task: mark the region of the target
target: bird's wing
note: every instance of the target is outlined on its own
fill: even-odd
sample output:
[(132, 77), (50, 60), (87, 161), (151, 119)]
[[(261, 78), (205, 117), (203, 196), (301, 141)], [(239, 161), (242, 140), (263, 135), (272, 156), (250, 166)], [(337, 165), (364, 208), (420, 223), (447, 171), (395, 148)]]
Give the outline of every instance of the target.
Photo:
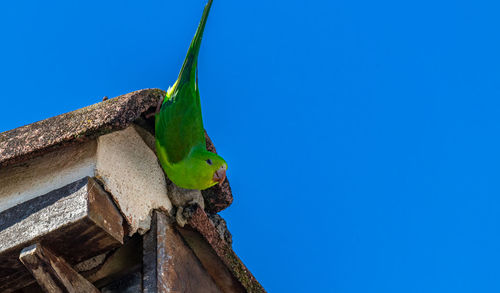
[(204, 130), (203, 126), (199, 91), (197, 84), (197, 60), (205, 25), (212, 2), (212, 0), (209, 0), (203, 11), (202, 18), (189, 48), (184, 62), (176, 82), (168, 92), (160, 111), (157, 115), (156, 128), (156, 135), (158, 143), (165, 149), (169, 163), (176, 163), (187, 157), (193, 147), (199, 145), (205, 146)]
[(156, 137), (159, 144), (166, 152), (167, 158), (169, 163), (176, 163), (186, 158), (193, 147), (205, 143), (204, 132), (201, 110), (199, 103), (199, 93), (191, 88), (187, 87), (177, 92), (177, 96), (172, 97), (163, 104), (157, 117), (156, 126)]

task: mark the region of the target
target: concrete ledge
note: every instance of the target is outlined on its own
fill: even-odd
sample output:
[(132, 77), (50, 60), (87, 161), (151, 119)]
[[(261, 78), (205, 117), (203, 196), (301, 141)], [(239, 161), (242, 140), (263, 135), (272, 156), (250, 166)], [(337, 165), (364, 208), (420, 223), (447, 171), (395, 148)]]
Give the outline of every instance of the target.
[(129, 225), (129, 235), (133, 234), (137, 231), (142, 234), (149, 230), (153, 209), (160, 209), (170, 214), (172, 206), (168, 196), (164, 173), (158, 162), (155, 154), (145, 143), (133, 127), (128, 128), (99, 137), (97, 150), (95, 176), (104, 184), (104, 188), (112, 195)]

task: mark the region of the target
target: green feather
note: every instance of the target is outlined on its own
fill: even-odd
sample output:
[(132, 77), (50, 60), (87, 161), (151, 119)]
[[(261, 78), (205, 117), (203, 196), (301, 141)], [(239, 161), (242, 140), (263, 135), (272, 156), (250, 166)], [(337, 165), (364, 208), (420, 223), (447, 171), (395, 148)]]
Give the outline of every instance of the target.
[(159, 120), (157, 124), (160, 136), (164, 136), (160, 140), (160, 144), (164, 146), (170, 163), (176, 163), (187, 157), (191, 149), (195, 146), (205, 144), (204, 132), (201, 109), (200, 96), (197, 84), (197, 60), (204, 29), (212, 2), (212, 0), (210, 0), (205, 7), (202, 18), (189, 48), (184, 62), (176, 82), (168, 91), (160, 111)]
[(223, 181), (225, 177), (226, 163), (220, 156), (207, 151), (204, 133), (199, 91), (197, 83), (197, 61), (204, 29), (212, 2), (209, 0), (203, 12), (202, 18), (189, 48), (177, 80), (168, 90), (164, 101), (159, 111), (156, 115), (155, 128), (157, 155), (162, 166), (170, 179), (178, 186), (191, 189), (205, 189)]
[(202, 39), (203, 34), (206, 23), (210, 9), (212, 4), (212, 0), (209, 0), (204, 9), (201, 20), (198, 27), (194, 37), (191, 43), (189, 48), (184, 62), (178, 77), (179, 85), (186, 84), (194, 85), (197, 91), (197, 61)]

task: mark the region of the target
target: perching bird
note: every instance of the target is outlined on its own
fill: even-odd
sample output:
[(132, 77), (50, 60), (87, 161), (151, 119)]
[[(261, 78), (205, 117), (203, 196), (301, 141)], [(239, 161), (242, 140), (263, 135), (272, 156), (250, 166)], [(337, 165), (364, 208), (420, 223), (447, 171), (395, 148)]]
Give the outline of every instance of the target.
[(227, 165), (223, 158), (207, 150), (206, 146), (198, 85), (197, 66), (197, 61), (203, 33), (206, 22), (212, 2), (209, 0), (204, 9), (202, 18), (189, 48), (177, 80), (168, 90), (159, 110), (155, 116), (155, 130), (157, 155), (161, 164), (169, 179), (179, 187), (190, 189), (202, 190), (224, 181)]

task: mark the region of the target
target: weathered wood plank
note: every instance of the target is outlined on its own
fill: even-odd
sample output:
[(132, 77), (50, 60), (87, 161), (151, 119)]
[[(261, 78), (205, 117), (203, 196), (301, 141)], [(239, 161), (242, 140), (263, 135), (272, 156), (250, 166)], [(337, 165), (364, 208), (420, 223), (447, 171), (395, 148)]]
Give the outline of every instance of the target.
[(151, 230), (144, 235), (143, 246), (143, 293), (170, 292), (211, 293), (222, 292), (217, 286), (202, 266), (196, 257), (183, 241), (171, 222), (165, 215), (160, 212), (155, 211), (154, 217)]
[(36, 254), (33, 246), (30, 246), (28, 250), (22, 250), (20, 256), (20, 260), (31, 273), (38, 282), (39, 286), (46, 292), (59, 293), (63, 293), (63, 290), (59, 286), (57, 282), (51, 275), (50, 270), (48, 266), (42, 262)]
[(229, 270), (228, 268), (206, 241), (198, 232), (193, 230), (186, 226), (186, 227), (178, 229), (183, 238), (188, 244), (209, 274), (213, 278), (217, 285), (221, 288), (223, 292), (232, 293), (240, 293), (247, 292)]
[(188, 209), (184, 209), (189, 219), (188, 223), (184, 228), (176, 227), (179, 232), (219, 287), (225, 292), (244, 292), (261, 293), (266, 291), (259, 283), (234, 252), (230, 246), (219, 232), (203, 209), (199, 207), (192, 206)]
[(97, 293), (101, 292), (87, 280), (76, 272), (63, 258), (57, 256), (48, 249), (37, 243), (22, 250), (19, 257), (20, 260), (30, 272), (44, 291), (48, 293), (64, 293), (62, 292), (77, 293), (83, 292), (90, 293)]
[(71, 265), (122, 245), (124, 232), (122, 225), (123, 220), (118, 210), (108, 196), (92, 178), (87, 177), (61, 188), (11, 208), (0, 213), (0, 292), (10, 292), (23, 287), (33, 282), (33, 278), (18, 259), (19, 254), (22, 249), (35, 243), (40, 243), (62, 257)]

